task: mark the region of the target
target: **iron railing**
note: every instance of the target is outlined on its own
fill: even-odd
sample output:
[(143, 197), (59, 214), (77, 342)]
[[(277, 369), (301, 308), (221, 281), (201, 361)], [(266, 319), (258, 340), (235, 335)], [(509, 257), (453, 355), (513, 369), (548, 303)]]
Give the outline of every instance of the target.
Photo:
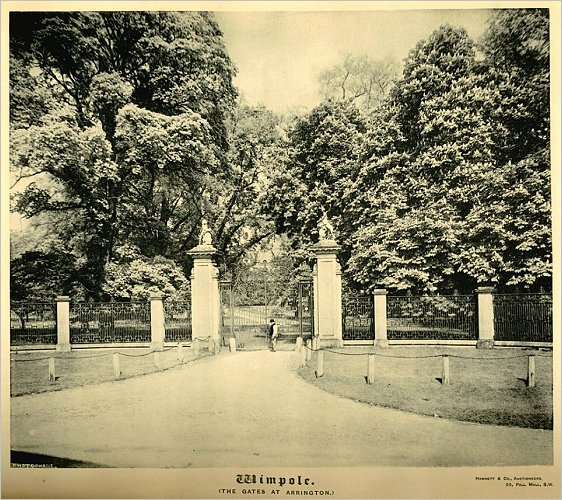
[(548, 294), (493, 294), (494, 322), (494, 339), (499, 341), (553, 342), (552, 306), (552, 295)]
[(15, 346), (20, 345), (52, 345), (57, 343), (56, 314), (56, 303), (12, 303), (10, 310), (10, 344)]
[(314, 332), (314, 311), (313, 288), (313, 283), (307, 280), (303, 280), (298, 282), (298, 291), (296, 299), (295, 309), (299, 324), (299, 335), (303, 337), (308, 336), (313, 336)]
[[(392, 340), (404, 339), (421, 340), (478, 340), (476, 295), (452, 295), (448, 296), (387, 296), (387, 339)], [(279, 326), (280, 336), (288, 339), (313, 334), (313, 318), (311, 285), (306, 283), (293, 293), (285, 304), (242, 305), (238, 303), (236, 292), (231, 286), (221, 286), (222, 336), (226, 343), (231, 336), (236, 336), (241, 345), (266, 345), (269, 318), (274, 317)], [(71, 344), (125, 342), (147, 343), (151, 340), (149, 303), (70, 303), (70, 340)], [(552, 309), (552, 294), (493, 294), (495, 341), (553, 342)], [(52, 345), (57, 344), (56, 303), (12, 303), (10, 311), (10, 345)], [(356, 295), (346, 294), (343, 298), (342, 319), (344, 340), (374, 340), (373, 296), (369, 295)], [(164, 301), (166, 341), (187, 341), (192, 339), (191, 305), (189, 301)]]
[(343, 340), (374, 340), (374, 314), (373, 295), (349, 295), (347, 294), (343, 296), (342, 306), (342, 330)]
[(119, 303), (115, 302), (93, 303), (72, 303), (70, 309), (70, 342), (74, 344), (97, 343), (125, 343), (138, 342), (143, 343), (151, 341), (150, 304), (143, 302), (129, 302)]
[(182, 341), (188, 341), (192, 340), (192, 328), (191, 307), (191, 303), (189, 300), (183, 301), (173, 301), (165, 300), (164, 305), (165, 331), (165, 341), (171, 341), (175, 342)]
[(478, 336), (477, 327), (477, 314), (476, 299), (474, 295), (451, 295), (449, 296), (393, 296), (387, 297), (387, 338), (390, 340), (407, 339), (428, 340), (432, 339), (439, 340), (477, 340)]

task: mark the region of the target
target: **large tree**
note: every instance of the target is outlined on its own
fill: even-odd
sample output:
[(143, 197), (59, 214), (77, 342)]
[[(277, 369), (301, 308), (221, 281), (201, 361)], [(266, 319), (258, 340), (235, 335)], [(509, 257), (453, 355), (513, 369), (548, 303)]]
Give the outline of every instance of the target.
[(509, 132), (504, 145), (503, 160), (515, 162), (549, 146), (550, 126), (550, 77), (549, 10), (538, 9), (503, 9), (495, 11), (490, 20), (488, 29), (482, 37), (480, 47), (486, 57), (484, 61), (500, 92), (501, 101), (497, 102), (498, 108), (497, 118)]
[(494, 81), (498, 90), (494, 115), (496, 126), (506, 131), (503, 140), (497, 144), (496, 158), (504, 176), (504, 189), (496, 192), (496, 203), (504, 203), (505, 216), (502, 220), (506, 235), (503, 255), (505, 264), (501, 271), (503, 283), (526, 290), (533, 290), (542, 287), (550, 290), (552, 267), (550, 145), (550, 77), (549, 10), (538, 9), (502, 9), (495, 12), (481, 41), (481, 48), (486, 56), (484, 61), (487, 73)]
[[(11, 13), (11, 45), (14, 63), (11, 68), (12, 164), (18, 179), (27, 178), (27, 187), (15, 195), (14, 208), (27, 216), (50, 213), (79, 215), (74, 230), (82, 234), (80, 245), (85, 258), (82, 275), (88, 295), (101, 298), (106, 264), (117, 258), (115, 247), (133, 241), (141, 255), (167, 255), (178, 250), (177, 240), (187, 247), (195, 242), (201, 216), (202, 196), (212, 176), (227, 168), (227, 118), (234, 105), (235, 91), (232, 85), (233, 67), (223, 46), (219, 29), (209, 13), (137, 12), (87, 12), (83, 13)], [(34, 97), (30, 88), (39, 79), (42, 92)]]
[[(469, 291), (479, 284), (493, 284), (501, 288), (510, 287), (531, 290), (548, 287), (551, 274), (550, 191), (548, 141), (548, 105), (548, 69), (544, 57), (548, 53), (547, 22), (543, 13), (532, 11), (510, 11), (496, 13), (484, 38), (485, 60), (475, 58), (474, 45), (463, 30), (445, 26), (418, 44), (406, 61), (404, 78), (393, 89), (383, 126), (368, 136), (373, 145), (366, 147), (367, 155), (356, 182), (348, 192), (348, 219), (359, 223), (349, 268), (354, 279), (365, 286), (373, 287), (376, 282), (392, 289), (408, 289), (431, 292), (458, 289)], [(536, 59), (525, 72), (519, 66), (528, 66), (518, 58), (499, 57), (503, 49), (510, 53), (515, 48)], [(494, 46), (507, 35), (507, 49)], [(529, 17), (524, 29), (515, 19)], [(519, 39), (513, 42), (515, 26), (520, 28)]]
[(277, 175), (278, 166), (285, 153), (284, 130), (281, 117), (261, 106), (248, 106), (241, 103), (234, 114), (230, 126), (230, 137), (231, 145), (228, 157), (229, 168), (223, 172), (220, 184), (215, 183), (210, 190), (215, 223), (216, 246), (222, 256), (223, 264), (236, 274), (238, 265), (244, 258), (246, 253), (258, 248), (275, 233), (275, 226), (267, 210), (267, 201), (272, 195), (272, 184)]
[(358, 157), (363, 136), (366, 130), (364, 119), (352, 101), (326, 101), (314, 109), (307, 115), (295, 121), (288, 132), (287, 156), (279, 165), (279, 170), (273, 182), (268, 200), (268, 208), (275, 220), (278, 232), (288, 234), (292, 241), (293, 247), (303, 257), (307, 256), (306, 248), (318, 239), (318, 223), (326, 214), (333, 223), (344, 246), (344, 255), (349, 252), (348, 240), (351, 227), (340, 218), (343, 211), (343, 194), (356, 177), (358, 169)]

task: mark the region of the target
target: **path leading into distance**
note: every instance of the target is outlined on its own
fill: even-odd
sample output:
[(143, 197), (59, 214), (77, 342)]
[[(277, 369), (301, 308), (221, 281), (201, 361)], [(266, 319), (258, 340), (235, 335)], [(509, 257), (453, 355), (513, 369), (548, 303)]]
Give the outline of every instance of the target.
[(370, 406), (331, 395), (303, 381), (296, 373), (296, 358), (294, 352), (252, 352), (224, 353), (163, 372), (116, 382), (20, 397), (11, 399), (11, 449), (118, 467), (252, 467), (433, 466), (482, 466), (548, 464), (552, 462), (552, 431), (503, 427), (450, 421)]

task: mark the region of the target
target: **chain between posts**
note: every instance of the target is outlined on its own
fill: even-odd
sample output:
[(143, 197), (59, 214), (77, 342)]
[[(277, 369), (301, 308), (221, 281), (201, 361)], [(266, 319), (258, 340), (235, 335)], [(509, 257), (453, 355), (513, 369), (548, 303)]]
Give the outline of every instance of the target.
[(302, 353), (307, 355), (303, 359), (300, 366), (302, 367), (306, 366), (306, 361), (310, 360), (309, 353), (318, 351), (316, 377), (318, 378), (324, 376), (324, 351), (338, 355), (349, 356), (368, 356), (368, 368), (366, 380), (369, 385), (373, 384), (375, 377), (375, 356), (386, 358), (405, 359), (420, 359), (441, 358), (443, 363), (442, 368), (442, 376), (441, 381), (442, 385), (450, 385), (450, 371), (449, 358), (474, 360), (479, 361), (491, 361), (528, 358), (527, 379), (527, 388), (534, 388), (536, 385), (536, 371), (535, 358), (539, 357), (552, 359), (552, 355), (545, 355), (534, 352), (529, 354), (525, 354), (513, 356), (485, 357), (462, 356), (451, 354), (442, 354), (423, 356), (404, 356), (386, 355), (374, 352), (360, 353), (346, 353), (324, 348), (316, 349), (311, 348), (308, 344), (303, 343), (300, 347)]
[[(462, 356), (450, 354), (441, 354), (422, 356), (405, 356), (387, 355), (375, 352), (365, 353), (345, 353), (324, 348), (314, 349), (303, 343), (303, 347), (313, 352), (323, 351), (339, 355), (350, 356), (367, 356), (370, 354), (381, 357), (401, 359), (423, 359), (438, 358), (446, 356), (452, 358), (486, 361), (501, 360), (524, 358), (528, 357), (531, 354), (526, 354), (504, 357), (490, 357), (486, 358), (476, 357)], [(552, 358), (552, 355), (545, 355), (537, 353), (533, 353), (534, 356), (548, 358)]]
[[(339, 355), (350, 356), (367, 356), (370, 354), (381, 357), (400, 359), (424, 359), (437, 358), (445, 356), (452, 358), (485, 361), (503, 360), (525, 358), (530, 354), (502, 357), (478, 357), (462, 356), (450, 354), (442, 354), (423, 356), (405, 356), (387, 355), (374, 352), (370, 353), (345, 353), (324, 348), (318, 349), (314, 349), (303, 343), (303, 347), (313, 352), (323, 351)], [(99, 355), (89, 356), (81, 356), (74, 358), (70, 358), (67, 356), (51, 356), (31, 359), (9, 360), (12, 362), (30, 362), (47, 360), (52, 358), (57, 359), (90, 359), (99, 358), (107, 356), (112, 356), (114, 352)], [(143, 357), (153, 354), (153, 350), (142, 354), (128, 354), (118, 351), (117, 353), (126, 357)], [(552, 358), (552, 355), (545, 355), (537, 353), (531, 354), (538, 357)], [(204, 341), (208, 340), (211, 336), (204, 338), (197, 338), (192, 340)], [(177, 346), (173, 346), (158, 352), (168, 352)]]
[[(146, 353), (140, 354), (129, 354), (118, 351), (107, 353), (95, 355), (87, 356), (83, 356), (69, 357), (68, 355), (64, 356), (47, 356), (38, 358), (28, 359), (10, 359), (10, 361), (18, 363), (23, 362), (29, 362), (42, 361), (52, 359), (59, 359), (66, 360), (70, 359), (74, 360), (91, 359), (100, 358), (109, 356), (113, 356), (113, 354), (117, 354), (121, 355), (125, 357), (141, 357), (148, 356), (156, 352), (168, 352), (172, 350), (177, 348), (177, 346), (173, 346), (159, 351), (150, 351)], [(209, 336), (205, 338), (196, 338), (192, 340), (205, 341), (209, 340), (212, 336)]]
[[(56, 369), (55, 360), (80, 360), (109, 357), (110, 355), (113, 359), (113, 366), (116, 380), (122, 379), (122, 372), (119, 360), (120, 356), (132, 358), (136, 358), (154, 355), (157, 371), (164, 369), (161, 362), (160, 354), (168, 352), (176, 349), (180, 352), (182, 345), (179, 343), (175, 346), (160, 350), (152, 350), (146, 353), (136, 355), (132, 354), (128, 354), (118, 351), (106, 353), (100, 355), (71, 357), (67, 356), (52, 356), (29, 359), (16, 360), (11, 358), (10, 361), (15, 363), (22, 362), (37, 362), (49, 360), (48, 371), (48, 376), (49, 382), (55, 382), (58, 378), (56, 375)], [(177, 359), (178, 363), (174, 363), (167, 368), (174, 366), (187, 364), (208, 356), (200, 356), (198, 350), (194, 358), (186, 361), (183, 357)], [(206, 340), (204, 339), (196, 339), (199, 340)], [(211, 338), (210, 335), (207, 339)]]

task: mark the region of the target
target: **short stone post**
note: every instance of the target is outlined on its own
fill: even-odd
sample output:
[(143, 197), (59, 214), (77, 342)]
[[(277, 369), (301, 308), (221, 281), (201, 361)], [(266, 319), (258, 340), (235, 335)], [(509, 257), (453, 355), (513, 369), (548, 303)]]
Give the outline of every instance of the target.
[(57, 337), (57, 341), (56, 350), (62, 352), (68, 352), (71, 350), (70, 337), (70, 298), (67, 296), (58, 296), (56, 299), (56, 315)]
[(49, 382), (55, 382), (56, 380), (55, 358), (51, 357), (50, 357), (48, 361), (48, 376)]
[(178, 341), (177, 350), (177, 360), (182, 363), (184, 362), (184, 355), (183, 346), (180, 341), (179, 343)]
[(313, 267), (315, 328), (314, 334), (318, 337), (318, 346), (343, 346), (342, 326), (342, 312), (341, 269), (337, 259), (337, 254), (341, 248), (334, 239), (333, 228), (325, 216), (319, 225), (319, 242), (311, 247), (316, 256), (316, 263)]
[(233, 337), (232, 336), (229, 340), (229, 346), (230, 352), (236, 352), (237, 348), (236, 347), (236, 339)]
[(300, 353), (303, 348), (303, 341), (302, 337), (297, 337), (296, 342), (296, 351), (298, 351)]
[(297, 355), (299, 356), (300, 361), (300, 365), (301, 367), (305, 367), (306, 366), (307, 358), (305, 350), (305, 349), (301, 344), (301, 349), (297, 351)]
[(317, 364), (316, 377), (318, 378), (323, 376), (324, 372), (324, 352), (325, 351), (322, 350), (318, 351)]
[(535, 387), (536, 383), (535, 362), (535, 355), (529, 355), (528, 358), (528, 371), (527, 384), (529, 388), (531, 388)]
[(192, 341), (191, 347), (195, 358), (199, 357), (200, 352), (199, 341), (196, 337)]
[(450, 381), (449, 372), (449, 356), (447, 355), (443, 355), (442, 358), (442, 385), (449, 385)]
[(165, 332), (165, 321), (163, 301), (163, 295), (160, 293), (155, 293), (150, 296), (151, 326), (151, 339), (150, 348), (153, 350), (162, 350), (164, 346)]
[(113, 356), (113, 360), (114, 374), (116, 379), (120, 378), (121, 374), (120, 361), (120, 357), (119, 353), (114, 353)]
[(193, 268), (191, 277), (192, 307), (192, 332), (193, 338), (211, 338), (210, 352), (217, 354), (220, 344), (220, 307), (219, 274), (218, 269), (213, 261), (213, 257), (216, 253), (216, 249), (212, 244), (212, 238), (206, 220), (203, 220), (201, 233), (198, 245), (187, 253), (193, 258)]
[(492, 348), (494, 345), (494, 322), (493, 297), (494, 287), (479, 287), (476, 291), (478, 295), (478, 335), (477, 348)]
[(388, 347), (387, 332), (387, 289), (376, 289), (373, 291), (374, 307), (374, 332), (375, 336), (374, 345), (381, 347)]
[(318, 336), (313, 336), (312, 341), (312, 349), (315, 351), (317, 351), (319, 346)]
[(373, 354), (368, 354), (368, 364), (367, 383), (369, 384), (373, 384), (374, 380), (375, 362), (375, 355)]
[(162, 368), (162, 362), (161, 355), (161, 351), (155, 350), (154, 353), (154, 364), (156, 369), (159, 370)]
[(310, 361), (312, 357), (312, 342), (309, 338), (306, 343), (306, 361)]

